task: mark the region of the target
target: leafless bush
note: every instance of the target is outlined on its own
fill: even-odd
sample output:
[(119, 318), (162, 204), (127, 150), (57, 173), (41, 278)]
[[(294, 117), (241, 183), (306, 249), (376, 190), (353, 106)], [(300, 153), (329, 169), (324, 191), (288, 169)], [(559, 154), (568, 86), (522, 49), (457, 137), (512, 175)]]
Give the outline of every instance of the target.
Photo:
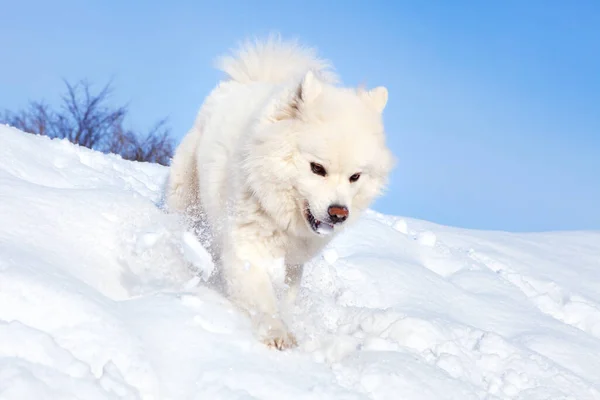
[(43, 102), (31, 101), (26, 109), (15, 112), (6, 111), (0, 114), (0, 122), (8, 124), (29, 133), (48, 136), (54, 138), (63, 138), (82, 146), (107, 153), (116, 153), (129, 160), (151, 162), (168, 165), (174, 150), (174, 145), (168, 128), (164, 119), (155, 124), (145, 135), (125, 128), (124, 121), (128, 111), (126, 106), (113, 107), (108, 104), (112, 89), (110, 82), (97, 93), (93, 92), (89, 82), (82, 80), (73, 85), (65, 80), (66, 92), (62, 97), (59, 108), (55, 110)]
[(109, 148), (110, 152), (121, 154), (122, 157), (129, 160), (153, 162), (164, 165), (168, 165), (173, 154), (174, 150), (173, 142), (170, 137), (169, 130), (166, 126), (166, 120), (160, 120), (143, 138), (129, 130), (121, 130), (115, 131), (111, 138), (111, 142)]

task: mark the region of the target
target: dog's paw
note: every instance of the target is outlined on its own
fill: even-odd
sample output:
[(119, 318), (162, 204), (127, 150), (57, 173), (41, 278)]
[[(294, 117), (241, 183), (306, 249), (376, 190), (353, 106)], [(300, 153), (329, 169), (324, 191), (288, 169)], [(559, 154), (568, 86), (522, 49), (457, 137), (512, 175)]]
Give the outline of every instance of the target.
[(263, 341), (269, 348), (274, 348), (278, 350), (283, 350), (295, 347), (297, 346), (297, 341), (294, 335), (288, 332), (286, 332), (280, 336), (264, 338)]
[(297, 341), (295, 337), (287, 328), (283, 322), (279, 319), (268, 316), (264, 316), (257, 322), (257, 334), (268, 347), (280, 350), (296, 347), (297, 345)]

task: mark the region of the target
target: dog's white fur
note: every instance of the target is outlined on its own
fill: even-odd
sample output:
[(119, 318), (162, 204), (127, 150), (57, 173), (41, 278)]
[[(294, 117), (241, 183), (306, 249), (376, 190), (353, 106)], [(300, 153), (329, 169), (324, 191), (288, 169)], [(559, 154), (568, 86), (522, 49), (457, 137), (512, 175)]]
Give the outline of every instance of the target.
[[(293, 301), (302, 273), (302, 265), (317, 254), (334, 236), (318, 234), (307, 221), (306, 208), (319, 220), (328, 221), (328, 206), (335, 204), (346, 206), (349, 211), (348, 221), (334, 226), (334, 234), (357, 218), (383, 189), (394, 160), (386, 144), (381, 114), (387, 102), (387, 90), (381, 86), (369, 91), (335, 86), (336, 78), (327, 62), (316, 57), (314, 51), (272, 36), (265, 41), (244, 44), (235, 55), (221, 58), (218, 65), (228, 76), (205, 98), (194, 125), (178, 148), (172, 162), (166, 197), (170, 210), (193, 214), (199, 212), (211, 228), (214, 255), (222, 270), (230, 298), (251, 314), (259, 337), (268, 344), (280, 348), (292, 346), (295, 341), (282, 319), (280, 296), (288, 287), (288, 300)], [(326, 169), (327, 176), (316, 175), (311, 169), (310, 162), (317, 162)], [(361, 174), (357, 182), (350, 182), (349, 177), (356, 173)]]

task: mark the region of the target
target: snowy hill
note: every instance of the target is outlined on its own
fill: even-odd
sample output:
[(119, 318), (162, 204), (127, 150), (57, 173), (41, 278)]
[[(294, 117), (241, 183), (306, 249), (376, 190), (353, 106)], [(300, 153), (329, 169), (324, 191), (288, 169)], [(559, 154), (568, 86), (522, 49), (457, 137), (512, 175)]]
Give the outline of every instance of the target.
[(284, 353), (267, 348), (253, 338), (248, 321), (215, 290), (198, 278), (186, 260), (196, 260), (196, 268), (208, 270), (211, 266), (194, 251), (194, 240), (185, 235), (177, 218), (160, 210), (161, 189), (168, 170), (160, 166), (129, 162), (55, 140), (29, 135), (0, 125), (0, 399), (534, 399), (600, 399), (600, 232), (517, 234), (463, 230), (371, 212), (309, 265), (292, 323), (301, 347)]

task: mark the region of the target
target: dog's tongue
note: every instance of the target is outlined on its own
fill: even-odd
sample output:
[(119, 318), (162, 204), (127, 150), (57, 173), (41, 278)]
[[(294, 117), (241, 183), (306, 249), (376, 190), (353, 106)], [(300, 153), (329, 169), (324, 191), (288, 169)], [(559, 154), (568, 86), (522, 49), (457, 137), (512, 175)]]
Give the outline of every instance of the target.
[(328, 235), (332, 233), (334, 228), (333, 229), (333, 225), (320, 221), (319, 222), (317, 228), (317, 232), (322, 235)]

